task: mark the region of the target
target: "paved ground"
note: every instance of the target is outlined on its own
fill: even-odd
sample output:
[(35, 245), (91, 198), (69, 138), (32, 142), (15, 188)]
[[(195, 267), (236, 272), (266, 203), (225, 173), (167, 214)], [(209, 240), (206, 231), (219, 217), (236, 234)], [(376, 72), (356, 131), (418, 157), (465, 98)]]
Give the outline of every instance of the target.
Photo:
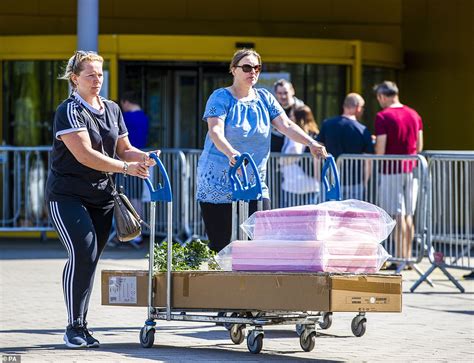
[[(101, 348), (82, 351), (63, 349), (62, 338), (66, 315), (61, 288), (61, 275), (66, 255), (59, 243), (54, 241), (43, 243), (0, 241), (0, 351), (4, 361), (15, 361), (11, 354), (19, 355), (22, 362), (88, 362), (159, 361), (175, 362), (200, 361), (210, 362), (225, 361), (320, 361), (329, 362), (352, 361), (472, 361), (474, 354), (474, 281), (460, 280), (466, 289), (464, 294), (459, 293), (440, 272), (434, 273), (433, 278), (438, 287), (434, 289), (424, 284), (413, 294), (408, 290), (417, 277), (415, 271), (404, 272), (404, 287), (403, 314), (368, 314), (367, 334), (360, 338), (352, 336), (350, 328), (351, 314), (335, 314), (333, 326), (329, 330), (321, 331), (316, 341), (316, 348), (310, 353), (302, 352), (296, 335), (291, 327), (266, 328), (263, 351), (260, 355), (252, 355), (247, 350), (245, 342), (238, 346), (231, 343), (224, 328), (200, 323), (159, 322), (154, 347), (150, 349), (140, 348), (138, 333), (146, 317), (146, 308), (100, 306), (100, 273), (97, 277), (89, 315), (90, 324), (102, 344)], [(98, 269), (146, 269), (145, 251), (126, 249), (107, 249)], [(455, 276), (459, 277), (464, 273), (453, 270)]]

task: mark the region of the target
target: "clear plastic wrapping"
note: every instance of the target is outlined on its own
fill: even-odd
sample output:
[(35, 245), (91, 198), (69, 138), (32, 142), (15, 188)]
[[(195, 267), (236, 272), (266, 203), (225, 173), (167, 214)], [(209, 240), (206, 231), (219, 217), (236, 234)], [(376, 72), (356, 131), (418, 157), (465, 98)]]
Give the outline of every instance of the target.
[(253, 241), (234, 241), (225, 248), (217, 255), (216, 260), (221, 268), (226, 271), (264, 271), (293, 272), (328, 272), (373, 273), (378, 272), (385, 262), (390, 256), (381, 244), (376, 242), (366, 242), (348, 241), (344, 242), (326, 241), (263, 240), (255, 240)]
[(336, 241), (340, 242), (349, 241), (381, 242), (387, 238), (395, 226), (395, 221), (382, 209), (372, 204), (363, 201), (351, 199), (343, 201), (332, 201), (319, 204), (270, 210), (256, 212), (240, 226), (252, 240), (273, 240), (312, 241), (316, 240), (323, 241)]

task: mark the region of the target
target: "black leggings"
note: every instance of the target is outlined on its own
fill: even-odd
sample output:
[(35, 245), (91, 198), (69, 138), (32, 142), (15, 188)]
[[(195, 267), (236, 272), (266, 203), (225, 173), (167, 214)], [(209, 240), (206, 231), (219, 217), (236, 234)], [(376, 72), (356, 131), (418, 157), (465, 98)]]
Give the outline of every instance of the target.
[[(200, 202), (201, 211), (209, 241), (209, 246), (213, 251), (218, 252), (228, 245), (230, 243), (232, 232), (232, 203), (217, 204), (204, 202)], [(257, 209), (257, 201), (251, 201), (249, 205), (249, 216), (253, 214)], [(263, 199), (263, 210), (270, 210), (270, 199)]]
[(113, 213), (113, 207), (108, 209), (87, 207), (77, 201), (58, 202), (50, 201), (48, 207), (51, 219), (58, 234), (68, 253), (68, 260), (63, 271), (63, 290), (68, 316), (68, 324), (75, 322), (85, 323), (88, 309), (89, 301), (92, 292), (95, 270), (100, 256), (106, 244), (110, 231)]

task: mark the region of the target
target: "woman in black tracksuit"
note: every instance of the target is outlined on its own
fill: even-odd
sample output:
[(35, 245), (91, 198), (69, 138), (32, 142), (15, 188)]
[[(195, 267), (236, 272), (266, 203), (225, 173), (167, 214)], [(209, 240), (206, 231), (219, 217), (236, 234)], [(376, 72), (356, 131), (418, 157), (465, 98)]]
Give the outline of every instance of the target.
[(57, 232), (68, 253), (68, 260), (63, 272), (63, 288), (68, 317), (68, 323), (64, 337), (65, 344), (70, 348), (99, 347), (99, 342), (89, 332), (86, 320), (95, 271), (100, 256), (105, 246), (110, 230), (113, 212), (113, 202), (106, 172), (115, 173), (120, 172), (125, 174), (144, 178), (148, 177), (148, 167), (155, 163), (147, 154), (133, 147), (128, 140), (128, 133), (120, 110), (117, 104), (99, 96), (103, 78), (103, 58), (94, 52), (78, 51), (69, 59), (63, 79), (68, 80), (73, 90), (71, 96), (60, 104), (55, 115), (53, 130), (54, 138), (51, 156), (51, 167), (48, 177), (46, 193), (50, 217)]

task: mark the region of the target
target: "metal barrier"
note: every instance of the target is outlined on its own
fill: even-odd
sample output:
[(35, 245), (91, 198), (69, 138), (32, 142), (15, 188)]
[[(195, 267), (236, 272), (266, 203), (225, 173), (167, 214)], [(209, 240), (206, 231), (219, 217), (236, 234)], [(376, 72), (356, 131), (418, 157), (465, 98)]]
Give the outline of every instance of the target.
[[(337, 162), (340, 172), (342, 197), (360, 199), (381, 206), (396, 218), (399, 226), (404, 215), (413, 216), (413, 238), (410, 228), (397, 228), (390, 238), (385, 241), (385, 247), (400, 270), (411, 265), (422, 277), (410, 288), (413, 292), (424, 280), (433, 286), (428, 276), (438, 267), (463, 292), (462, 287), (446, 269), (451, 268), (474, 270), (471, 258), (473, 251), (474, 221), (473, 207), (474, 203), (474, 152), (432, 152), (425, 155), (429, 158), (429, 170), (425, 157), (418, 155), (410, 156), (341, 155)], [(19, 147), (1, 146), (0, 151), (0, 167), (2, 186), (0, 232), (53, 231), (44, 201), (45, 185), (50, 164), (50, 147)], [(197, 165), (201, 150), (189, 150), (164, 149), (160, 157), (169, 173), (175, 202), (173, 210), (173, 233), (181, 243), (197, 238), (207, 239), (196, 194)], [(322, 199), (319, 186), (321, 164), (309, 155), (291, 155), (272, 153), (268, 159), (267, 180), (273, 208), (319, 203)], [(142, 180), (118, 174), (117, 185), (123, 185), (131, 201), (148, 221), (149, 200)], [(157, 210), (156, 233), (164, 237), (166, 233), (166, 210)], [(424, 275), (417, 265), (422, 259), (427, 251), (432, 266)], [(155, 184), (158, 173), (152, 168)], [(405, 196), (402, 204), (398, 198)], [(401, 243), (404, 239), (412, 242)]]
[[(423, 272), (418, 265), (423, 257), (426, 250), (426, 233), (427, 229), (426, 208), (426, 194), (428, 178), (428, 171), (426, 159), (420, 155), (366, 155), (344, 154), (338, 157), (337, 164), (340, 172), (342, 199), (360, 199), (379, 206), (385, 210), (398, 222), (394, 231), (384, 243), (385, 248), (392, 256), (389, 260), (398, 264), (397, 273), (409, 266), (413, 268), (422, 276)], [(432, 285), (431, 281), (426, 281)]]
[(18, 147), (0, 146), (0, 154), (2, 189), (1, 203), (2, 205), (0, 217), (0, 232), (9, 231), (37, 231), (44, 232), (53, 230), (44, 201), (44, 194), (46, 181), (50, 163), (50, 147)]
[[(0, 146), (0, 155), (2, 190), (0, 225), (0, 232), (25, 232), (29, 231), (40, 232), (54, 231), (48, 215), (47, 207), (44, 201), (45, 195), (45, 187), (48, 171), (50, 167), (50, 157), (51, 147), (47, 146), (33, 147), (22, 147)], [(175, 195), (176, 206), (173, 211), (174, 229), (173, 233), (177, 238), (186, 237), (190, 233), (187, 229), (189, 222), (188, 174), (188, 169), (184, 155), (181, 151), (173, 149), (163, 149), (161, 158), (169, 173)], [(141, 179), (132, 177), (125, 177), (121, 174), (116, 174), (117, 184), (123, 186), (127, 194), (141, 215), (147, 220), (149, 212), (148, 190)], [(165, 236), (166, 232), (166, 211), (159, 209), (157, 214), (156, 233)], [(152, 168), (152, 178), (157, 179), (157, 171)], [(150, 232), (144, 229), (145, 234)]]
[(186, 197), (188, 201), (187, 206), (187, 212), (188, 218), (186, 222), (187, 238), (187, 242), (198, 238), (206, 240), (207, 238), (199, 204), (196, 199), (197, 183), (197, 170), (198, 160), (203, 150), (195, 149), (184, 149), (183, 152), (186, 159), (188, 182), (187, 181), (188, 191)]
[(429, 160), (430, 186), (428, 193), (428, 233), (429, 259), (432, 264), (430, 268), (411, 288), (412, 292), (438, 267), (460, 291), (464, 293), (464, 289), (458, 281), (448, 272), (447, 268), (474, 270), (474, 265), (471, 259), (473, 255), (474, 223), (474, 152), (433, 151), (425, 153)]
[(308, 153), (291, 155), (293, 154), (271, 153), (268, 161), (267, 170), (267, 183), (271, 200), (271, 209), (319, 203), (322, 199), (321, 194), (320, 181), (321, 161), (313, 157)]

